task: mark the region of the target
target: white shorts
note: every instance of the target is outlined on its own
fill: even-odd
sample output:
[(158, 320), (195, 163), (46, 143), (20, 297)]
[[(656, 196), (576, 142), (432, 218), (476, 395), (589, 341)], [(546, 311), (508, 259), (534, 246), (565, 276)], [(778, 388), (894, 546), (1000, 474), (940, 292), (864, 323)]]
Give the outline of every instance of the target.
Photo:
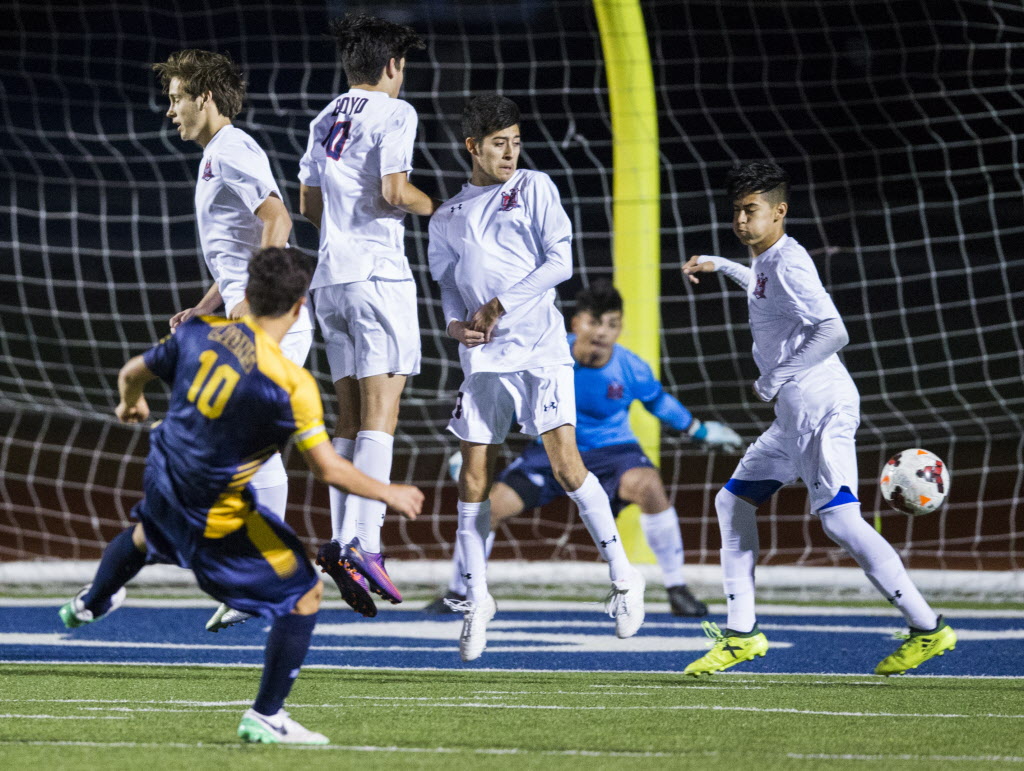
[(359, 379), (384, 374), (416, 375), (420, 368), (420, 333), (415, 282), (411, 280), (397, 281), (369, 280), (323, 287), (313, 290), (315, 312), (325, 343), (327, 357), (333, 383), (350, 376)]
[(574, 372), (572, 365), (565, 364), (509, 373), (477, 372), (465, 380), (460, 388), (448, 430), (464, 441), (482, 444), (501, 444), (511, 430), (513, 421), (518, 420), (523, 434), (538, 436), (562, 425), (576, 425), (576, 411)]
[[(312, 345), (312, 329), (307, 329), (300, 331), (286, 333), (281, 341), (280, 346), (283, 355), (289, 360), (300, 366), (304, 366)], [(276, 487), (287, 483), (287, 475), (279, 452), (275, 454), (263, 464), (250, 481), (251, 486), (257, 490), (267, 488)], [(283, 520), (283, 509), (280, 513)]]
[(787, 436), (776, 420), (745, 452), (732, 476), (737, 480), (757, 481), (770, 479), (789, 484), (799, 478), (807, 486), (812, 514), (816, 513), (836, 496), (842, 486), (847, 486), (853, 494), (857, 495), (858, 479), (855, 433), (859, 423), (859, 416), (837, 411), (827, 415), (810, 431), (795, 437)]

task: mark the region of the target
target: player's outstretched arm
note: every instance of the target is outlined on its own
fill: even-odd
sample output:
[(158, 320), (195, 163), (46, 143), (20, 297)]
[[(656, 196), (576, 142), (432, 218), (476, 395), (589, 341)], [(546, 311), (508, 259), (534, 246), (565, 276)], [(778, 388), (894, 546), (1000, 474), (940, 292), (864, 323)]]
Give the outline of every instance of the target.
[(211, 314), (222, 304), (222, 299), (216, 283), (214, 283), (197, 305), (191, 308), (185, 309), (172, 316), (169, 322), (170, 329), (173, 331), (179, 326), (194, 317)]
[(304, 451), (303, 457), (317, 479), (341, 490), (366, 498), (381, 501), (391, 508), (410, 519), (415, 519), (422, 510), (424, 495), (419, 489), (413, 486), (400, 484), (387, 484), (371, 478), (354, 467), (352, 463), (340, 457), (334, 450), (329, 441), (324, 441)]
[(382, 177), (382, 195), (388, 203), (408, 213), (424, 216), (431, 216), (440, 205), (440, 201), (429, 196), (410, 182), (406, 172), (396, 172)]
[(323, 210), (323, 196), (321, 187), (308, 186), (303, 183), (300, 187), (300, 213), (319, 230), (321, 229)]
[(270, 194), (255, 211), (256, 216), (262, 221), (263, 225), (261, 240), (261, 248), (274, 247), (285, 247), (292, 230), (292, 219), (282, 200), (274, 194)]
[(120, 401), (115, 410), (115, 414), (120, 422), (129, 424), (138, 423), (147, 419), (150, 413), (148, 405), (143, 395), (143, 390), (146, 384), (157, 377), (146, 365), (142, 355), (131, 358), (121, 369), (118, 376), (118, 386)]
[(700, 284), (698, 274), (719, 271), (727, 276), (740, 286), (746, 288), (751, 278), (751, 271), (747, 267), (728, 259), (712, 255), (693, 255), (682, 267), (682, 272), (684, 277), (694, 284)]

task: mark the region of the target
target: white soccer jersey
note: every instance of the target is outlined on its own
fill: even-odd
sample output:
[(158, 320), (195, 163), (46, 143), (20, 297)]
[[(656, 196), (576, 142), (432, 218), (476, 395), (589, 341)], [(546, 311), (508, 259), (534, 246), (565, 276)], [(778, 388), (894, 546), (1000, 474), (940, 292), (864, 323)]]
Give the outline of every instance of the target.
[(418, 119), (414, 108), (408, 103), (382, 92), (352, 89), (331, 102), (311, 123), (307, 149), (300, 162), (299, 180), (305, 186), (322, 188), (324, 210), (320, 232), (319, 264), (310, 288), (372, 279), (399, 280), (412, 279), (412, 274), (404, 249), (404, 211), (388, 203), (382, 196), (381, 178), (392, 173), (410, 172)]
[[(267, 156), (254, 139), (237, 127), (228, 125), (220, 129), (206, 146), (199, 167), (195, 195), (195, 208), (200, 241), (205, 261), (224, 302), (226, 314), (243, 299), (248, 279), (248, 261), (261, 245), (263, 224), (255, 212), (270, 195), (280, 193), (272, 174)], [(312, 321), (307, 306), (289, 332), (312, 330)]]
[[(828, 319), (841, 320), (841, 316), (822, 284), (816, 268), (806, 250), (792, 237), (784, 235), (774, 245), (754, 259), (749, 269), (719, 257), (712, 258), (724, 274), (746, 286), (754, 358), (764, 380), (795, 354), (805, 343), (816, 325)], [(837, 410), (859, 415), (859, 395), (850, 375), (836, 354), (832, 353), (824, 359), (794, 373), (777, 391), (776, 414), (786, 435), (798, 435), (812, 429), (825, 415)]]
[(557, 188), (545, 173), (519, 169), (508, 182), (487, 186), (464, 185), (461, 192), (441, 206), (430, 219), (428, 256), (431, 274), (441, 286), (446, 325), (452, 320), (467, 321), (480, 306), (497, 297), (506, 311), (494, 327), (492, 342), (471, 348), (460, 346), (461, 361), (466, 378), (477, 372), (514, 372), (573, 362), (566, 339), (563, 317), (555, 307), (555, 286), (572, 276), (571, 224), (561, 204)]

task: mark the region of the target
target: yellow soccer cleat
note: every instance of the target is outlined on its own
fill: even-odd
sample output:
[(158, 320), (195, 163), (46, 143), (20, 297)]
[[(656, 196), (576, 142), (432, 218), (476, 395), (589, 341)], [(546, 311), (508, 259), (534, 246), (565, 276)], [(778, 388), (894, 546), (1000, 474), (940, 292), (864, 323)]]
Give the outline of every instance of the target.
[(702, 627), (705, 633), (713, 642), (711, 650), (705, 655), (689, 664), (683, 671), (684, 675), (698, 676), (724, 670), (742, 662), (751, 660), (756, 656), (764, 657), (769, 647), (768, 641), (763, 633), (759, 631), (756, 625), (750, 633), (743, 635), (736, 634), (727, 629), (725, 635), (716, 624), (704, 620)]
[(948, 650), (954, 650), (957, 639), (955, 632), (940, 616), (935, 630), (921, 631), (912, 631), (908, 634), (898, 634), (896, 639), (905, 639), (904, 643), (892, 654), (883, 659), (876, 667), (875, 674), (890, 676), (904, 673), (909, 669), (915, 668), (926, 661), (936, 656), (942, 656)]

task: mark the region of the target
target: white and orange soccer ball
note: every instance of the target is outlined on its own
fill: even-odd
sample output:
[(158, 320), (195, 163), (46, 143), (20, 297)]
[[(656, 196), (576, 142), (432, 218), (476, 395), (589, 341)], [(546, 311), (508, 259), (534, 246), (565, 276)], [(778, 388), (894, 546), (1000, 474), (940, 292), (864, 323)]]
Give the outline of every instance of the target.
[(880, 480), (881, 496), (895, 509), (911, 516), (917, 516), (931, 513), (942, 505), (949, 493), (951, 480), (949, 468), (938, 456), (928, 450), (913, 448), (895, 454), (884, 466)]

